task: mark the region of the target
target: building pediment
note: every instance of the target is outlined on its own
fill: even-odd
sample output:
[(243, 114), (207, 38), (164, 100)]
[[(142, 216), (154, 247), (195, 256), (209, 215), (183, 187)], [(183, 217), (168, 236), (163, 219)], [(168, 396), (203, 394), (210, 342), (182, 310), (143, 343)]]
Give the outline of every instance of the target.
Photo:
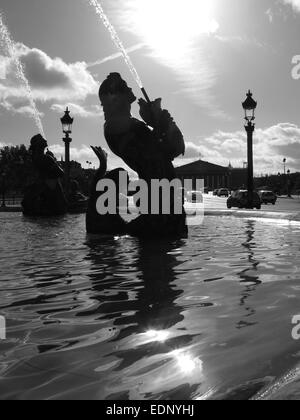
[(182, 166), (176, 168), (176, 173), (179, 175), (187, 175), (191, 174), (195, 176), (203, 176), (220, 174), (225, 175), (230, 173), (230, 169), (227, 167), (225, 167), (213, 164), (202, 160), (198, 160), (198, 161)]

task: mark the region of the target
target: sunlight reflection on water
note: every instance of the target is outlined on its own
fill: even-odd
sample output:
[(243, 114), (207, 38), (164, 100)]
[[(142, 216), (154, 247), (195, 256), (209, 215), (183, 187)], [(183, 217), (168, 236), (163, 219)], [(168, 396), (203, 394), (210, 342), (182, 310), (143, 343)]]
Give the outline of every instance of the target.
[(0, 341), (0, 398), (145, 399), (167, 399), (250, 398), (273, 378), (283, 373), (299, 361), (297, 343), (291, 339), (291, 318), (299, 312), (299, 254), (298, 229), (291, 225), (244, 219), (206, 217), (203, 226), (192, 227), (189, 240), (148, 242), (128, 237), (86, 237), (83, 216), (71, 216), (48, 220), (29, 220), (17, 215), (1, 214), (0, 314), (7, 319), (7, 341)]

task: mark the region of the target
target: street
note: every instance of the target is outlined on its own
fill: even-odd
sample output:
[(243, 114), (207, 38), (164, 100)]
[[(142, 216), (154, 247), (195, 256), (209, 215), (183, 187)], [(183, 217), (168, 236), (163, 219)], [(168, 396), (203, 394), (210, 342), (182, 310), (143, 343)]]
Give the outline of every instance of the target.
[[(271, 205), (263, 205), (261, 211), (253, 210), (257, 213), (269, 213), (292, 214), (296, 215), (300, 214), (300, 198), (297, 196), (292, 197), (294, 198), (279, 197), (277, 202), (275, 206)], [(227, 208), (227, 198), (214, 196), (210, 194), (209, 195), (205, 194), (204, 197), (204, 204), (205, 212), (215, 211), (217, 212), (236, 213), (237, 211), (243, 213), (248, 210), (244, 209), (244, 210), (235, 209), (229, 210)]]

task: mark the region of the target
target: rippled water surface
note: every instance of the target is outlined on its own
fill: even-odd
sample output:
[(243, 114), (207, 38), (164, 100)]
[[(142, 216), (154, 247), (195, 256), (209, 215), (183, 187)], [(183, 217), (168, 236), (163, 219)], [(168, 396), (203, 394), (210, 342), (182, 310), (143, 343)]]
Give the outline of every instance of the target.
[(83, 215), (50, 220), (31, 220), (15, 214), (0, 214), (0, 314), (7, 319), (7, 341), (0, 341), (0, 398), (35, 399), (159, 399), (250, 398), (273, 379), (299, 363), (299, 343), (292, 339), (292, 317), (300, 313), (300, 265), (299, 226), (272, 221), (214, 217), (206, 217), (203, 225), (191, 228), (189, 240), (145, 242), (128, 237), (86, 237)]

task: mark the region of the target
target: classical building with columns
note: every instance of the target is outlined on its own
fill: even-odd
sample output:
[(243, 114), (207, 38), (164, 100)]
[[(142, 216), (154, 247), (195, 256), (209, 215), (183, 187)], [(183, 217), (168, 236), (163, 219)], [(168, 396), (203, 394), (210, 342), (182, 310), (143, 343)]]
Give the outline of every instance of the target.
[(183, 182), (186, 179), (193, 180), (194, 188), (196, 188), (196, 179), (203, 179), (205, 187), (211, 190), (222, 188), (227, 188), (233, 190), (243, 188), (247, 182), (247, 169), (235, 169), (230, 166), (226, 167), (213, 164), (202, 160), (198, 160), (189, 164), (176, 168), (176, 173), (178, 178), (182, 179)]

